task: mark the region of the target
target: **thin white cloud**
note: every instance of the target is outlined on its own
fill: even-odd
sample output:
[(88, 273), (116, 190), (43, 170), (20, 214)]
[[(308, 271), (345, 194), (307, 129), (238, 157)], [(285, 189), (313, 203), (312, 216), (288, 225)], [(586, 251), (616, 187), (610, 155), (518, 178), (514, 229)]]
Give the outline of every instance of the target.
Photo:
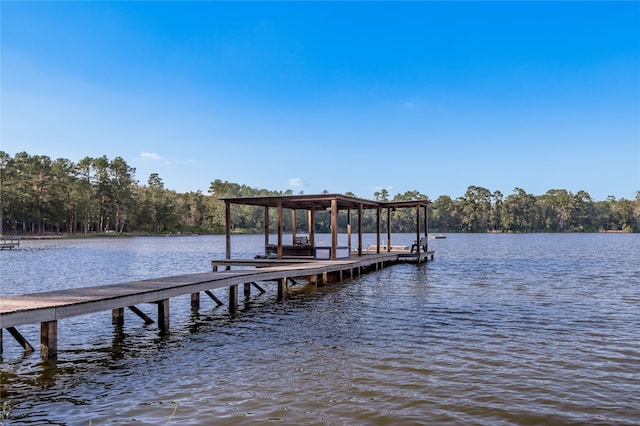
[(288, 181), (290, 186), (295, 187), (300, 187), (304, 185), (304, 183), (302, 179), (300, 178), (290, 178)]
[(140, 153), (141, 158), (144, 159), (154, 160), (155, 161), (161, 160), (165, 159), (156, 153), (148, 152), (143, 151), (143, 152)]

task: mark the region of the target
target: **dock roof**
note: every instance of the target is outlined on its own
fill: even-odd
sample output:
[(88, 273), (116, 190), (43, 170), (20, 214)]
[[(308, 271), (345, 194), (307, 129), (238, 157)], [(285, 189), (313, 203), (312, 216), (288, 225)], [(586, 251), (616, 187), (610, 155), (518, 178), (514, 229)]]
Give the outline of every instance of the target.
[(427, 200), (392, 201), (386, 202), (365, 199), (339, 194), (316, 194), (314, 195), (295, 195), (236, 197), (225, 197), (219, 199), (227, 203), (271, 207), (276, 207), (280, 205), (284, 208), (296, 209), (319, 210), (326, 210), (332, 206), (332, 201), (336, 200), (338, 210), (356, 209), (362, 206), (363, 209), (390, 208), (425, 207), (431, 202)]

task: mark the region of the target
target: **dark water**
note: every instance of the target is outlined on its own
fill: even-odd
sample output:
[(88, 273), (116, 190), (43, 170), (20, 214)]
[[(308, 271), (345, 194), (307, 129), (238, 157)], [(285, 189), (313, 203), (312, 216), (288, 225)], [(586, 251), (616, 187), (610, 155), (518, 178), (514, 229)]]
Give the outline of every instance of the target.
[[(450, 235), (444, 240), (430, 241), (437, 259), (425, 265), (398, 265), (325, 287), (293, 286), (284, 300), (277, 300), (275, 286), (265, 283), (266, 295), (253, 294), (233, 316), (204, 297), (200, 314), (191, 315), (188, 296), (171, 300), (171, 334), (162, 337), (154, 324), (146, 326), (129, 311), (123, 331), (113, 329), (109, 312), (59, 321), (59, 358), (55, 361), (41, 361), (38, 354), (26, 355), (5, 331), (2, 370), (2, 400), (10, 403), (12, 417), (3, 424), (251, 425), (257, 423), (330, 425), (445, 424), (458, 425), (640, 425), (640, 235), (579, 234), (528, 235)], [(210, 259), (223, 257), (224, 237), (179, 237), (40, 242), (24, 242), (19, 250), (0, 252), (2, 295), (111, 283), (165, 275), (208, 271)], [(252, 256), (263, 242), (263, 236), (242, 236), (233, 238), (234, 256)], [(32, 343), (38, 343), (38, 326), (19, 328)], [(414, 236), (394, 235), (393, 244), (410, 243)], [(151, 306), (140, 306), (153, 317)], [(215, 292), (225, 300), (225, 291)]]

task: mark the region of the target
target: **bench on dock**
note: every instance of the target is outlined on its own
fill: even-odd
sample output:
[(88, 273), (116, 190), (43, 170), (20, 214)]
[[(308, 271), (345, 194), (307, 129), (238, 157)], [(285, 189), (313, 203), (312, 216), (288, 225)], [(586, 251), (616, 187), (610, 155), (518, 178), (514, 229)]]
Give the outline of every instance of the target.
[(308, 237), (304, 236), (298, 236), (296, 237), (295, 238), (295, 245), (302, 245), (306, 246), (310, 245), (310, 242)]
[(425, 252), (427, 251), (428, 245), (428, 237), (425, 236), (420, 239), (419, 242), (415, 240), (411, 247), (411, 253), (412, 253), (418, 249), (418, 245), (419, 243), (420, 251)]

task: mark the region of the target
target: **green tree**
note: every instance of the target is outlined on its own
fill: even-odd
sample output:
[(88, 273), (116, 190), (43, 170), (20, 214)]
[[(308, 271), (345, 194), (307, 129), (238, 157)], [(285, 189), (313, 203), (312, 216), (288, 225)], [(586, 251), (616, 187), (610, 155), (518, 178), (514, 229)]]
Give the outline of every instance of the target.
[(119, 232), (123, 232), (125, 225), (130, 218), (133, 207), (133, 187), (136, 182), (134, 181), (135, 169), (129, 166), (123, 158), (117, 157), (109, 163), (110, 191), (111, 200), (110, 207), (111, 213), (109, 216), (114, 218), (114, 228)]
[(488, 189), (477, 186), (469, 186), (464, 196), (461, 200), (463, 204), (463, 210), (464, 214), (463, 223), (468, 231), (475, 232), (479, 232), (486, 231), (490, 228), (489, 223), (491, 215), (492, 205), (492, 194)]
[(174, 230), (177, 226), (177, 222), (174, 208), (175, 204), (175, 195), (170, 191), (165, 190), (163, 181), (157, 173), (152, 173), (149, 178), (147, 187), (145, 193), (145, 202), (149, 209), (153, 232), (164, 232)]
[(537, 230), (536, 221), (536, 198), (532, 195), (520, 188), (515, 188), (514, 193), (508, 196), (503, 204), (502, 221), (503, 225), (503, 229), (510, 231), (528, 232)]
[(75, 170), (75, 166), (69, 159), (59, 158), (51, 164), (51, 190), (52, 194), (48, 210), (49, 220), (49, 224), (55, 231), (60, 232), (66, 231), (71, 232), (74, 227), (74, 223), (76, 219), (77, 204), (73, 197), (74, 189), (76, 185)]
[(77, 200), (82, 222), (82, 228), (84, 235), (92, 230), (92, 221), (98, 210), (99, 206), (96, 196), (96, 188), (94, 184), (95, 179), (94, 160), (89, 157), (85, 157), (76, 164), (76, 176), (77, 180), (72, 199)]

